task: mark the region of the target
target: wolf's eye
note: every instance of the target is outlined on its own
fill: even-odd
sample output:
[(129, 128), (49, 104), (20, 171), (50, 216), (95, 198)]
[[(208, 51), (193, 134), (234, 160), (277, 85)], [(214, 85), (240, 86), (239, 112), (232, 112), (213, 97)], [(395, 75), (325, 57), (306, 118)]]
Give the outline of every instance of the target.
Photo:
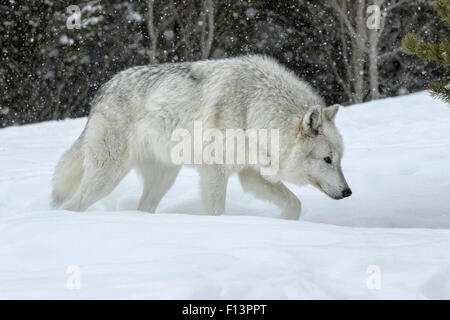
[(332, 162), (331, 158), (330, 157), (326, 157), (323, 159), (327, 164), (331, 164)]

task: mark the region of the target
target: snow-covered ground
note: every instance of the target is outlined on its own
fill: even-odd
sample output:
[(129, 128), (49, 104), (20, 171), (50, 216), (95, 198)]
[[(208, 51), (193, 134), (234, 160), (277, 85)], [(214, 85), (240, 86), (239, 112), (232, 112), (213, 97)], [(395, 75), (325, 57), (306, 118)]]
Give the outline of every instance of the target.
[[(111, 195), (81, 214), (50, 209), (51, 176), (57, 160), (81, 132), (87, 119), (70, 120), (7, 128), (0, 131), (0, 298), (156, 298), (203, 299), (394, 298), (450, 298), (450, 108), (424, 93), (382, 100), (342, 109), (337, 117), (337, 124), (343, 135), (346, 147), (343, 164), (344, 172), (353, 191), (353, 197), (338, 201), (331, 200), (311, 187), (288, 186), (303, 200), (303, 214), (300, 221), (285, 221), (278, 219), (280, 213), (277, 208), (243, 192), (235, 176), (228, 187), (227, 215), (216, 217), (202, 215), (199, 195), (197, 191), (198, 178), (194, 170), (184, 169), (154, 215), (135, 211), (142, 187), (134, 174), (130, 174)], [(81, 285), (79, 289), (71, 289), (78, 279)]]

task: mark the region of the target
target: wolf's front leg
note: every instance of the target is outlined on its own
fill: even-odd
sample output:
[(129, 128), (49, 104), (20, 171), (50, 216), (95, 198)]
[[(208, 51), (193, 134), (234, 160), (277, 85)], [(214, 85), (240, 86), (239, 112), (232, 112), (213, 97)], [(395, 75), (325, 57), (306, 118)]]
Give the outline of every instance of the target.
[(297, 197), (281, 182), (274, 183), (264, 179), (257, 171), (250, 169), (245, 169), (239, 173), (239, 179), (244, 190), (252, 193), (257, 197), (269, 201), (273, 203), (282, 209), (281, 218), (286, 219), (295, 220), (299, 219), (301, 212), (301, 203)]
[(207, 214), (215, 215), (219, 215), (223, 214), (225, 210), (226, 192), (227, 185), (228, 181), (228, 175), (225, 170), (223, 166), (215, 165), (205, 165), (198, 169), (200, 176), (200, 188), (202, 201), (204, 209)]

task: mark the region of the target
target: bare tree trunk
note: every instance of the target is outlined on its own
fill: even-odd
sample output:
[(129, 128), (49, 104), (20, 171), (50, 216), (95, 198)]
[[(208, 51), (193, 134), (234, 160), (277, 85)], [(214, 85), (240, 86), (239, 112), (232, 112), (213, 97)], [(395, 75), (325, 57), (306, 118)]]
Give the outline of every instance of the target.
[(154, 20), (154, 0), (148, 0), (147, 26), (148, 32), (150, 39), (150, 49), (148, 53), (150, 62), (152, 64), (157, 62), (156, 55), (158, 37), (157, 34), (158, 34), (155, 29)]
[[(384, 6), (383, 12), (380, 16), (380, 22), (378, 30), (374, 29), (369, 31), (369, 41), (368, 45), (369, 59), (369, 73), (370, 85), (371, 99), (374, 100), (379, 99), (381, 95), (379, 88), (380, 79), (379, 72), (379, 68), (378, 64), (385, 59), (391, 56), (393, 56), (401, 52), (401, 46), (389, 52), (382, 54), (380, 54), (378, 46), (381, 37), (385, 28), (386, 19), (392, 10), (404, 5), (414, 3), (410, 0), (404, 0), (390, 1), (386, 3), (386, 0), (376, 0), (373, 4), (381, 8)], [(387, 7), (383, 5), (388, 4)]]
[[(347, 73), (347, 80), (351, 85), (352, 89), (352, 93), (349, 98), (351, 103), (359, 103), (363, 101), (365, 94), (365, 71), (366, 51), (367, 31), (365, 17), (365, 8), (366, 0), (330, 0), (330, 4), (339, 20), (342, 22), (345, 27), (345, 31), (349, 36), (351, 40), (351, 44), (348, 48), (350, 52), (345, 52), (349, 56), (344, 58), (344, 62), (346, 63)], [(343, 40), (345, 42), (345, 35)], [(345, 45), (343, 51), (347, 46)]]
[(369, 74), (370, 84), (371, 100), (375, 100), (380, 98), (379, 83), (379, 70), (378, 66), (379, 56), (378, 45), (379, 39), (379, 35), (377, 30), (371, 30), (369, 33)]
[(205, 15), (207, 15), (208, 21), (208, 26), (207, 37), (205, 36), (206, 32), (205, 19), (203, 19), (202, 31), (201, 38), (201, 47), (202, 51), (201, 56), (202, 59), (206, 59), (209, 57), (212, 45), (214, 38), (214, 27), (215, 29), (214, 20), (214, 4), (213, 0), (204, 0)]
[[(371, 99), (375, 100), (380, 98), (379, 83), (379, 65), (380, 56), (378, 47), (379, 41), (383, 32), (386, 18), (387, 12), (383, 15), (380, 14), (379, 26), (373, 25), (369, 32), (368, 42), (369, 62), (369, 73), (370, 89)], [(381, 14), (381, 6), (383, 6), (386, 0), (375, 0), (373, 4), (377, 6)]]
[(365, 85), (364, 79), (365, 71), (365, 49), (364, 45), (366, 41), (367, 37), (366, 26), (364, 15), (365, 9), (365, 0), (357, 0), (355, 5), (356, 7), (356, 15), (355, 19), (356, 25), (356, 36), (352, 39), (353, 47), (352, 60), (353, 64), (354, 88), (354, 102), (359, 103), (363, 102), (364, 97)]

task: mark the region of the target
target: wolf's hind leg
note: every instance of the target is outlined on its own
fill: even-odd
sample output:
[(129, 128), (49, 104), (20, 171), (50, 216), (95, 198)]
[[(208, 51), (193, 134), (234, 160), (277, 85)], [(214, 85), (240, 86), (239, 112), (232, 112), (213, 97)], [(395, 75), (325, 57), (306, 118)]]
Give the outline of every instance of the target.
[(158, 161), (149, 159), (146, 161), (141, 161), (138, 165), (138, 171), (144, 181), (143, 192), (138, 206), (138, 210), (154, 213), (159, 203), (164, 196), (173, 185), (181, 168), (180, 166), (173, 166), (165, 165)]
[(200, 180), (200, 188), (202, 201), (204, 209), (207, 214), (214, 215), (220, 215), (224, 213), (225, 209), (226, 196), (226, 192), (228, 180), (228, 175), (222, 167), (217, 165), (206, 165), (199, 168)]
[(245, 169), (239, 173), (239, 179), (244, 190), (252, 193), (257, 197), (269, 201), (273, 203), (282, 209), (281, 218), (295, 220), (299, 219), (301, 212), (301, 203), (295, 195), (281, 182), (275, 183), (269, 181), (265, 179), (257, 172), (251, 169)]

